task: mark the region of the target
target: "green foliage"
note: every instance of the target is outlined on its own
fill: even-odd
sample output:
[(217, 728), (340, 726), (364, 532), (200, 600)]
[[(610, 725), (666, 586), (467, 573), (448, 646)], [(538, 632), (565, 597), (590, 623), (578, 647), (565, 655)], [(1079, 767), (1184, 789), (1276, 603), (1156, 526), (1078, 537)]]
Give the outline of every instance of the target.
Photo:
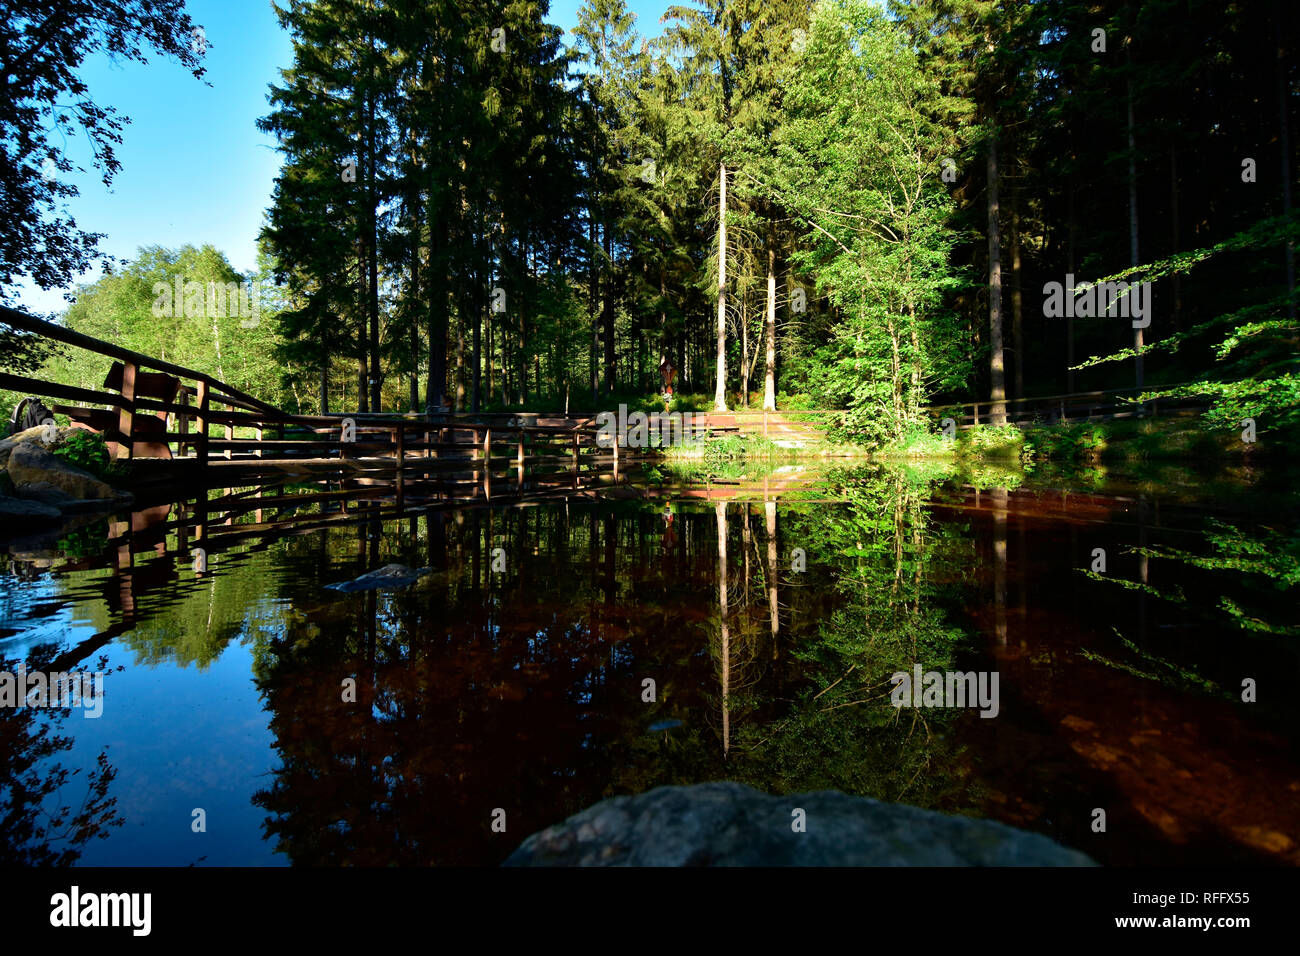
[(879, 443), (898, 441), (915, 421), (932, 383), (953, 384), (964, 376), (970, 353), (944, 305), (944, 296), (956, 288), (957, 274), (947, 261), (955, 237), (947, 225), (954, 206), (945, 186), (934, 173), (947, 146), (947, 134), (935, 121), (932, 103), (939, 93), (902, 26), (865, 0), (830, 0), (815, 7), (807, 51), (789, 73), (785, 99), (789, 116), (778, 133), (779, 161), (769, 174), (778, 180), (782, 199), (805, 222), (807, 250), (795, 253), (795, 260), (816, 274), (818, 291), (826, 294), (839, 317), (816, 359), (823, 369), (816, 397), (830, 407), (850, 407), (845, 429), (849, 435)]
[(1300, 536), (1284, 534), (1269, 527), (1247, 528), (1216, 519), (1209, 519), (1202, 536), (1207, 547), (1198, 552), (1189, 548), (1135, 548), (1131, 551), (1154, 561), (1169, 561), (1204, 573), (1205, 586), (1193, 587), (1152, 585), (1082, 570), (1090, 578), (1173, 602), (1219, 627), (1288, 638), (1300, 636), (1300, 619), (1295, 618), (1300, 592)]
[(999, 426), (980, 424), (959, 431), (957, 440), (959, 451), (964, 454), (986, 457), (1007, 458), (1020, 459), (1025, 441), (1025, 436), (1019, 427), (1010, 424)]
[[(1229, 309), (1187, 330), (1175, 332), (1141, 349), (1122, 349), (1104, 357), (1094, 357), (1076, 367), (1085, 368), (1158, 352), (1174, 353), (1191, 343), (1203, 342), (1211, 333), (1220, 337), (1211, 349), (1217, 366), (1206, 379), (1195, 384), (1152, 389), (1142, 395), (1142, 400), (1164, 397), (1207, 397), (1212, 403), (1202, 418), (1210, 429), (1240, 429), (1243, 418), (1255, 419), (1257, 434), (1285, 432), (1300, 427), (1300, 326), (1283, 316), (1287, 299), (1284, 293), (1262, 301)], [(1198, 266), (1231, 252), (1260, 252), (1300, 238), (1300, 218), (1268, 217), (1214, 245), (1175, 254), (1098, 280), (1151, 281), (1160, 278), (1186, 275)]]
[[(186, 245), (175, 250), (155, 246), (144, 248), (121, 269), (80, 288), (77, 299), (63, 318), (69, 329), (208, 374), (273, 404), (285, 404), (290, 397), (285, 366), (274, 355), (280, 333), (276, 314), (269, 306), (245, 316), (239, 295), (230, 293), (243, 285), (246, 311), (253, 312), (250, 295), (259, 295), (261, 286), (251, 287), (215, 247)], [(113, 359), (70, 347), (63, 356), (47, 361), (41, 373), (59, 382), (97, 388), (105, 379)], [(174, 302), (177, 279), (182, 283), (183, 296)]]
[(110, 461), (103, 435), (80, 429), (75, 429), (65, 432), (59, 441), (52, 446), (52, 453), (68, 463), (97, 476), (106, 474)]
[[(69, 174), (78, 168), (67, 147), (84, 138), (94, 168), (108, 187), (122, 166), (115, 153), (128, 119), (93, 94), (80, 74), (85, 59), (96, 50), (124, 60), (145, 63), (153, 55), (176, 61), (198, 78), (204, 76), (200, 52), (193, 47), (193, 23), (182, 0), (116, 0), (110, 4), (94, 0), (44, 0), (40, 3), (6, 2), (0, 21), (0, 77), (4, 81), (0, 105), (0, 167), (5, 171), (0, 193), (0, 303), (6, 303), (19, 280), (27, 276), (41, 289), (65, 287), (106, 257), (97, 247), (104, 234), (84, 231), (68, 213), (68, 201), (81, 194)], [(5, 364), (14, 341), (0, 330), (0, 364)]]
[(769, 440), (757, 435), (732, 434), (708, 439), (704, 444), (704, 461), (707, 466), (713, 468), (723, 468), (738, 460), (769, 457), (777, 450), (777, 446)]
[(957, 452), (955, 443), (941, 434), (931, 431), (921, 423), (915, 423), (910, 425), (897, 440), (886, 444), (880, 450), (881, 456), (892, 458), (950, 458)]
[(1095, 460), (1107, 447), (1107, 440), (1111, 426), (1107, 423), (1086, 423), (1064, 423), (1026, 430), (1032, 445), (1027, 442), (1026, 447), (1032, 449), (1032, 457), (1039, 459), (1048, 459), (1060, 461)]

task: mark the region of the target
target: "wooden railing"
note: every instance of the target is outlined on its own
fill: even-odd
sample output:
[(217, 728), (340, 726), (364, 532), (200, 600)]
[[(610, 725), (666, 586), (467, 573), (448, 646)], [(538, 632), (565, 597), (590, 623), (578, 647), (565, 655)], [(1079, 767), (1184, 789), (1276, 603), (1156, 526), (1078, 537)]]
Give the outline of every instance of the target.
[[(136, 458), (138, 445), (165, 445), (171, 458), (196, 461), (203, 466), (216, 462), (255, 464), (260, 459), (332, 462), (348, 459), (437, 459), (442, 456), (488, 468), (498, 463), (567, 462), (576, 468), (585, 455), (607, 456), (618, 461), (620, 444), (599, 443), (595, 415), (563, 418), (531, 413), (358, 413), (307, 416), (285, 412), (207, 374), (88, 336), (0, 305), (0, 324), (120, 362), (120, 389), (115, 392), (73, 386), (0, 371), (0, 388), (79, 405), (53, 404), (52, 411), (95, 424), (113, 446), (118, 459)], [(176, 379), (174, 402), (143, 394), (137, 386), (151, 372)], [(166, 428), (141, 429), (139, 412), (165, 413)], [(212, 428), (224, 428), (224, 438), (210, 435)], [(253, 437), (236, 436), (236, 428), (252, 432)], [(119, 381), (116, 367), (109, 380)]]
[[(992, 423), (996, 405), (1004, 405), (1007, 423), (1049, 423), (1110, 420), (1138, 417), (1155, 417), (1183, 412), (1204, 410), (1207, 402), (1194, 398), (1174, 398), (1152, 399), (1139, 403), (1131, 400), (1142, 394), (1154, 391), (1156, 387), (1100, 390), (1006, 400), (1000, 403), (984, 401), (927, 406), (920, 410), (937, 422), (945, 418), (952, 418), (958, 428), (968, 428), (975, 425)], [(1179, 388), (1183, 385), (1167, 385), (1158, 388)]]

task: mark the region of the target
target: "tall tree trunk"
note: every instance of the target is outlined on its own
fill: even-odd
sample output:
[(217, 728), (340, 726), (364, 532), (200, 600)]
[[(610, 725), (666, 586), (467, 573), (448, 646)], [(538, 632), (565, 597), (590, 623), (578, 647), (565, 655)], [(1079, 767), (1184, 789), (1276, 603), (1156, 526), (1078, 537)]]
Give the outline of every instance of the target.
[(614, 393), (616, 372), (615, 363), (615, 292), (616, 272), (612, 256), (612, 241), (607, 221), (602, 228), (606, 273), (605, 294), (603, 300), (604, 390), (606, 394)]
[[(496, 324), (493, 319), (495, 302), (495, 286), (489, 293), (489, 303), (487, 313), (485, 317), (487, 342), (486, 346), (486, 393), (490, 399), (495, 391), (496, 340), (495, 329)], [(504, 341), (507, 337), (503, 327), (501, 337), (503, 341), (502, 348), (504, 353), (505, 346)]]
[[(527, 321), (531, 303), (526, 292), (521, 292), (519, 299), (519, 338), (517, 358), (518, 376), (516, 381), (518, 402), (521, 406), (526, 404), (528, 391), (527, 382), (528, 343), (527, 330)], [(534, 272), (531, 265), (531, 254), (527, 234), (525, 234), (524, 247), (525, 290), (533, 288)]]
[[(378, 291), (377, 209), (375, 139), (376, 106), (374, 93), (368, 93), (366, 97), (367, 113), (366, 153), (367, 169), (367, 214), (366, 221), (368, 252), (368, 296), (367, 307), (369, 326), (370, 373), (370, 409), (376, 412), (381, 411), (381, 377)], [(370, 37), (370, 48), (372, 67), (371, 74), (373, 78), (374, 38), (372, 33)]]
[(716, 362), (716, 379), (714, 403), (714, 411), (727, 411), (725, 391), (726, 377), (726, 224), (725, 219), (727, 206), (726, 193), (726, 164), (724, 160), (720, 164), (718, 245), (717, 337)]
[(409, 411), (417, 411), (419, 407), (419, 365), (421, 353), (418, 328), (413, 324), (410, 331), (411, 339), (411, 371), (409, 381)]
[(329, 415), (330, 400), (329, 393), (329, 368), (331, 360), (330, 355), (325, 355), (322, 359), (320, 371), (320, 415)]
[(763, 409), (768, 410), (775, 410), (775, 338), (776, 316), (776, 247), (774, 226), (769, 217), (769, 224), (767, 240), (767, 297), (764, 326), (765, 332), (765, 356)]
[(590, 254), (589, 263), (590, 269), (589, 284), (589, 314), (591, 330), (591, 338), (589, 352), (589, 384), (593, 405), (598, 402), (598, 369), (599, 333), (598, 310), (599, 287), (596, 204), (594, 200), (589, 210), (589, 244)]
[[(1136, 153), (1133, 87), (1131, 74), (1126, 84), (1127, 102), (1128, 183), (1129, 216), (1130, 266), (1135, 267), (1139, 264)], [(1144, 386), (1144, 359), (1141, 353), (1144, 340), (1143, 328), (1134, 329), (1135, 367), (1135, 384), (1139, 390)], [(1131, 69), (1131, 59), (1126, 41), (1126, 58)]]
[[(430, 176), (428, 209), (429, 213), (430, 270), (428, 381), (426, 385), (426, 412), (449, 405), (447, 390), (447, 351), (450, 285), (443, 253), (448, 246), (450, 216), (444, 204), (455, 195), (449, 190), (450, 185), (434, 173)], [(436, 150), (429, 160), (431, 168), (438, 160), (437, 147), (446, 148), (442, 105), (439, 100), (435, 130), (431, 133)], [(451, 77), (451, 65), (448, 58), (443, 58), (442, 85), (446, 89)]]
[(369, 394), (368, 385), (369, 376), (368, 367), (369, 350), (366, 309), (367, 295), (367, 270), (364, 238), (360, 238), (357, 245), (358, 291), (356, 310), (358, 345), (357, 370), (358, 384), (357, 411), (363, 413), (369, 410), (368, 398)]
[(458, 310), (456, 325), (456, 364), (455, 411), (459, 412), (464, 410), (467, 390), (465, 380), (466, 376), (465, 367), (465, 317), (464, 310)]
[(1012, 189), (1011, 243), (1011, 279), (1013, 342), (1013, 375), (1014, 399), (1024, 399), (1024, 367), (1023, 354), (1024, 348), (1022, 314), (1021, 253), (1019, 211), (1019, 189)]
[(474, 276), (474, 299), (472, 341), (472, 377), (471, 408), (474, 413), (481, 411), (482, 399), (482, 328), (486, 311), (489, 306), (486, 284), (488, 263), (490, 258), (489, 252), (485, 250), (479, 253)]
[(446, 278), (441, 259), (441, 251), (446, 245), (446, 228), (435, 210), (433, 214), (435, 221), (431, 222), (430, 235), (430, 276), (429, 323), (428, 379), (426, 385), (426, 412), (449, 404), (446, 390), (448, 318), (448, 291)]
[(1003, 327), (999, 214), (997, 137), (995, 131), (990, 134), (987, 166), (988, 182), (987, 187), (989, 250), (989, 302), (991, 355), (990, 360), (990, 376), (991, 422), (995, 425), (1005, 424), (1006, 420), (1004, 355), (1003, 350)]
[[(1072, 180), (1068, 188), (1068, 215), (1066, 259), (1067, 263), (1067, 274), (1074, 275), (1075, 267), (1076, 234), (1077, 230), (1076, 219), (1076, 195)], [(1074, 352), (1074, 324), (1073, 309), (1068, 309), (1066, 332), (1066, 393), (1071, 394), (1075, 393)], [(1073, 296), (1075, 290), (1071, 288), (1064, 291), (1066, 295)]]

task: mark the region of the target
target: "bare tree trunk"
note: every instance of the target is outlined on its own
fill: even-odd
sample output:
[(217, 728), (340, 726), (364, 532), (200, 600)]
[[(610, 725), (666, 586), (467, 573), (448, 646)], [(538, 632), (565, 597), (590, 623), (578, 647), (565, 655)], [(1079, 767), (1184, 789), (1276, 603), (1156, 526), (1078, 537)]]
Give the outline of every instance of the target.
[(776, 255), (774, 230), (769, 222), (767, 250), (767, 304), (765, 316), (765, 360), (763, 409), (768, 410), (775, 410), (775, 335), (776, 313), (776, 284), (775, 263)]
[(725, 218), (727, 205), (726, 194), (726, 161), (720, 163), (718, 245), (717, 337), (716, 360), (716, 377), (714, 407), (715, 411), (727, 411), (725, 391), (726, 377), (726, 227)]
[(990, 138), (988, 153), (988, 185), (989, 280), (990, 334), (991, 355), (990, 359), (991, 421), (993, 425), (1001, 425), (1006, 423), (1005, 384), (1005, 374), (1003, 348), (1003, 329), (999, 216), (997, 141), (995, 131)]

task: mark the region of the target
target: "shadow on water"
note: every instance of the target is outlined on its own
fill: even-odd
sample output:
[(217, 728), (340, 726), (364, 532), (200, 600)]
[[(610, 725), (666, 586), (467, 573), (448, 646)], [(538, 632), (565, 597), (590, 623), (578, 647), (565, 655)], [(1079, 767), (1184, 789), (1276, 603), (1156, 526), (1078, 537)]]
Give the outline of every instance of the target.
[[(491, 485), (306, 483), (220, 490), (71, 530), (55, 541), (9, 541), (0, 607), (0, 657), (57, 670), (89, 667), (97, 656), (123, 669), (99, 719), (54, 736), (60, 711), (4, 710), (1, 838), (11, 860), (100, 863), (496, 864), (528, 834), (610, 795), (726, 777), (775, 793), (828, 788), (997, 820), (1039, 831), (1111, 864), (1300, 863), (1300, 711), (1294, 699), (1300, 542), (1289, 485), (1235, 481), (1236, 495), (1197, 498), (1193, 481), (1161, 496), (1143, 476), (1071, 483), (1007, 473), (901, 468), (812, 469), (791, 466), (681, 487), (662, 474), (524, 477)], [(895, 673), (998, 672), (996, 715), (976, 707), (894, 706)], [(79, 761), (93, 797), (84, 818), (63, 817), (77, 833), (70, 852), (32, 819), (66, 797), (39, 783), (68, 759)], [(428, 571), (379, 589), (329, 590), (391, 563)], [(190, 807), (204, 807), (214, 841), (190, 827)], [(112, 764), (96, 754), (116, 740)]]

